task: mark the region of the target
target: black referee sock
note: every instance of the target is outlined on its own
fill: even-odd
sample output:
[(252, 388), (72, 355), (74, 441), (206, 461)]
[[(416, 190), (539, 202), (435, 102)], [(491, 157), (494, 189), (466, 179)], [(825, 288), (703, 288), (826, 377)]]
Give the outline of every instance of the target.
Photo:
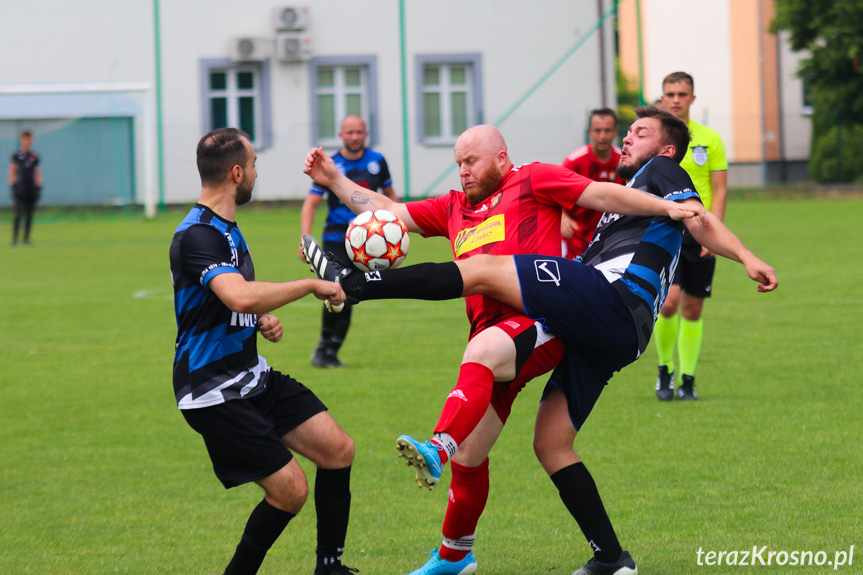
[(392, 270), (365, 273), (355, 271), (342, 280), (342, 285), (347, 295), (360, 301), (383, 299), (405, 299), (438, 300), (457, 299), (461, 297), (464, 286), (461, 273), (454, 261), (444, 263), (422, 263)]
[(270, 548), (280, 535), (295, 514), (277, 509), (268, 503), (265, 498), (252, 512), (248, 520), (240, 542), (237, 547), (234, 555), (226, 569), (223, 575), (254, 575), (258, 570)]
[(619, 559), (622, 550), (599, 494), (595, 483), (584, 463), (580, 462), (564, 468), (550, 476), (557, 489), (564, 504), (578, 524), (593, 550), (596, 558), (601, 562), (612, 563)]
[(351, 466), (340, 469), (317, 469), (314, 490), (314, 497), (317, 520), (317, 547), (316, 551), (318, 566), (329, 565), (340, 562), (341, 556), (344, 549), (349, 518), (351, 498), (350, 483)]

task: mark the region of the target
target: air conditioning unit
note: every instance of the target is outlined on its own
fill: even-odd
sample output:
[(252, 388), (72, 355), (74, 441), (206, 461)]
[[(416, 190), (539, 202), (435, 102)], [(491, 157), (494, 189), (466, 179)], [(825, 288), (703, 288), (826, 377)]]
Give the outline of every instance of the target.
[(311, 39), (308, 35), (295, 33), (281, 33), (276, 36), (276, 59), (281, 62), (301, 62), (310, 60), (312, 56), (312, 52)]
[(231, 39), (230, 51), (231, 59), (235, 61), (263, 61), (271, 54), (271, 45), (270, 41), (261, 38), (241, 37)]
[(278, 6), (274, 8), (274, 22), (276, 30), (295, 31), (305, 30), (309, 24), (309, 10), (308, 6)]

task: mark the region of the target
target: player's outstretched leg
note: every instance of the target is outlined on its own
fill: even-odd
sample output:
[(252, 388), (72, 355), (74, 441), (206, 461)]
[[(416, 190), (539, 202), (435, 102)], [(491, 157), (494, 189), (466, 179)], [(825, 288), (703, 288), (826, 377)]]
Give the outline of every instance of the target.
[(427, 563), (420, 568), (410, 573), (409, 575), (469, 575), (477, 572), (477, 563), (471, 552), (466, 555), (461, 561), (455, 562), (450, 562), (441, 558), (437, 549), (428, 553), (432, 556)]
[[(327, 257), (320, 245), (318, 245), (313, 236), (307, 234), (302, 237), (302, 245), (305, 258), (311, 269), (319, 279), (339, 283), (353, 271), (342, 265), (332, 257)], [(325, 301), (326, 308), (333, 313), (340, 313), (344, 308), (344, 304), (334, 305), (327, 301)]]
[(397, 440), (397, 449), (400, 453), (399, 457), (405, 458), (408, 466), (415, 468), (416, 480), (420, 488), (427, 487), (430, 491), (436, 486), (440, 479), (442, 471), (442, 466), (438, 450), (443, 449), (430, 441), (420, 442), (406, 435), (402, 435)]
[(572, 575), (637, 575), (638, 571), (634, 561), (628, 551), (624, 550), (618, 560), (613, 563), (603, 563), (594, 558), (581, 568), (574, 572)]

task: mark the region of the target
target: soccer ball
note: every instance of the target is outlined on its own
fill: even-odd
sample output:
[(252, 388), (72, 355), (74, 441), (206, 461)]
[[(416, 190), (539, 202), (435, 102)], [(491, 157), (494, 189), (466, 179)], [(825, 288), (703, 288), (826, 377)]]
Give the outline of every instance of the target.
[(408, 231), (404, 223), (394, 213), (381, 209), (371, 211), (367, 211), (357, 215), (348, 228), (345, 239), (345, 245), (348, 256), (356, 267), (364, 271), (378, 271), (397, 267), (405, 258), (408, 252), (410, 241)]

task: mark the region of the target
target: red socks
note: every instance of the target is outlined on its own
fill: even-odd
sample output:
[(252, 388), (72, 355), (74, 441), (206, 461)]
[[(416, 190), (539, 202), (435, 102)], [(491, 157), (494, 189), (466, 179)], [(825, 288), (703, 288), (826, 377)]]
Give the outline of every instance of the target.
[(451, 462), (452, 474), (448, 507), (445, 517), (442, 531), (445, 538), (439, 552), (441, 558), (453, 562), (460, 561), (472, 550), (477, 524), (486, 504), (489, 492), (489, 461), (487, 457), (482, 464), (476, 467), (466, 467), (455, 462)]
[[(486, 412), (490, 404), (494, 379), (493, 371), (486, 366), (476, 363), (464, 363), (461, 367), (457, 384), (448, 396), (435, 429), (435, 433), (448, 433), (457, 445), (462, 443), (478, 424)], [(442, 465), (455, 453), (444, 450), (439, 452)], [(440, 445), (440, 441), (431, 440)]]

